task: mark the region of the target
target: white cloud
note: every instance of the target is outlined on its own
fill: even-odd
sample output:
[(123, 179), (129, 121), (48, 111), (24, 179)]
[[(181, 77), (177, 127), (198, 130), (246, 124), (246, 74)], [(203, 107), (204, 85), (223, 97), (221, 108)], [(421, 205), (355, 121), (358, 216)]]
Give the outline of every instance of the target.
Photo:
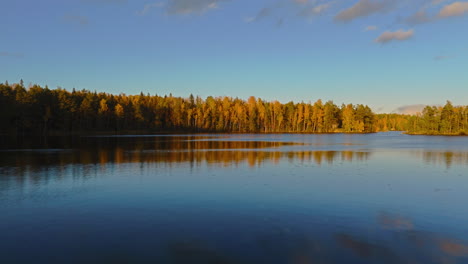
[(425, 23), (434, 22), (443, 19), (451, 17), (460, 16), (468, 14), (468, 2), (455, 2), (446, 5), (442, 7), (438, 14), (430, 15), (427, 10), (432, 6), (436, 6), (448, 1), (449, 0), (433, 0), (429, 5), (424, 7), (420, 10), (404, 20), (405, 23), (412, 26)]
[(377, 38), (375, 40), (376, 43), (386, 44), (392, 41), (402, 41), (410, 39), (414, 34), (414, 30), (410, 30), (406, 31), (400, 29), (400, 30), (392, 32), (393, 31), (387, 31), (383, 33)]
[(320, 15), (329, 9), (333, 3), (331, 2), (328, 3), (321, 4), (314, 6), (308, 7), (302, 10), (300, 14), (300, 15), (305, 16), (310, 16), (308, 17)]
[(464, 15), (468, 13), (468, 2), (454, 2), (443, 7), (438, 14), (438, 17), (443, 18), (451, 17), (456, 16), (460, 16)]
[(356, 4), (347, 9), (343, 10), (335, 16), (335, 21), (348, 22), (360, 17), (365, 17), (377, 13), (384, 13), (392, 10), (395, 6), (397, 1), (395, 0), (383, 0), (379, 1), (371, 0), (359, 0)]

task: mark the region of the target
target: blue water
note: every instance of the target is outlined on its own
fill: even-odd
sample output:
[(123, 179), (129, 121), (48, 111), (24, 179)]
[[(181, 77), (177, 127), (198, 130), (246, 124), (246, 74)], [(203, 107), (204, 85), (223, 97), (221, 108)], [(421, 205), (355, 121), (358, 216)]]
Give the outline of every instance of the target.
[(468, 263), (468, 137), (452, 137), (409, 136), (393, 132), (361, 135), (234, 134), (94, 137), (2, 140), (0, 146), (0, 263), (316, 263)]

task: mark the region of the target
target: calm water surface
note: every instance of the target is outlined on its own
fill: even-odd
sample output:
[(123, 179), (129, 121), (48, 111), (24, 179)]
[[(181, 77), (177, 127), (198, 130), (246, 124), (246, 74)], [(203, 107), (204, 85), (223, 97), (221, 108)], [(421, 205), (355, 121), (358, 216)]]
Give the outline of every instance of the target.
[(440, 137), (408, 136), (393, 132), (364, 135), (254, 135), (248, 134), (224, 135), (128, 136), (33, 139), (0, 139), (0, 263), (289, 263), (296, 264), (321, 263), (468, 263), (468, 137)]

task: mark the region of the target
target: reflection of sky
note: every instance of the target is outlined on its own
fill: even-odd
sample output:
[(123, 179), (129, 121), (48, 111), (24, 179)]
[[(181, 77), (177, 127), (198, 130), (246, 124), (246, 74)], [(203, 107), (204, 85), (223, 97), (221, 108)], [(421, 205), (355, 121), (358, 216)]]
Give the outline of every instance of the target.
[[(378, 260), (413, 259), (429, 263), (438, 263), (439, 258), (457, 260), (465, 258), (468, 240), (466, 198), (468, 188), (466, 171), (468, 163), (466, 152), (457, 149), (447, 153), (447, 148), (434, 151), (432, 144), (427, 143), (427, 149), (398, 148), (400, 143), (379, 142), (373, 134), (371, 141), (366, 144), (367, 152), (347, 150), (335, 151), (303, 150), (304, 145), (277, 144), (280, 140), (263, 143), (267, 137), (248, 143), (239, 136), (235, 136), (242, 149), (225, 149), (223, 143), (203, 142), (199, 144), (171, 142), (155, 144), (144, 137), (141, 141), (112, 142), (86, 145), (63, 152), (13, 151), (0, 153), (3, 166), (0, 170), (0, 208), (3, 220), (0, 224), (0, 231), (6, 239), (0, 242), (0, 247), (7, 252), (18, 252), (27, 242), (32, 256), (46, 254), (49, 249), (58, 247), (58, 259), (64, 260), (66, 252), (88, 256), (94, 248), (116, 255), (115, 248), (120, 248), (131, 259), (165, 248), (183, 260), (184, 254), (220, 259), (242, 257), (262, 261), (274, 260), (283, 263), (290, 258), (302, 259), (318, 257), (336, 264), (346, 258), (353, 263), (364, 263), (360, 259), (373, 263)], [(365, 135), (350, 136), (346, 135), (320, 135), (327, 140), (307, 139), (316, 136), (292, 135), (294, 139), (302, 138), (306, 141), (339, 142), (361, 142)], [(447, 155), (453, 157), (449, 167), (445, 161)], [(454, 138), (460, 146), (465, 138)], [(189, 153), (184, 147), (194, 147)], [(219, 256), (222, 251), (229, 256)], [(382, 148), (387, 144), (395, 147)], [(247, 146), (258, 146), (254, 150)]]

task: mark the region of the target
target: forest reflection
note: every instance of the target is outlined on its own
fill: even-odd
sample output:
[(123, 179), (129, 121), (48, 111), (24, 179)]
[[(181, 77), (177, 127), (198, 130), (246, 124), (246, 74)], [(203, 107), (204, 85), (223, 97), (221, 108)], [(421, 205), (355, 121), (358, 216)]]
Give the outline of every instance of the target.
[(328, 164), (330, 165), (336, 162), (342, 162), (363, 161), (368, 160), (371, 152), (347, 151), (291, 151), (269, 150), (236, 150), (214, 149), (209, 150), (203, 149), (167, 150), (161, 149), (149, 150), (151, 149), (127, 150), (121, 147), (117, 147), (113, 149), (87, 149), (64, 151), (58, 150), (18, 151), (0, 152), (2, 159), (2, 165), (3, 169), (14, 168), (17, 170), (26, 169), (32, 171), (39, 171), (43, 168), (48, 168), (61, 167), (74, 164), (82, 166), (89, 165), (97, 165), (106, 166), (116, 164), (141, 163), (150, 163), (163, 164), (169, 166), (177, 166), (182, 163), (187, 163), (191, 166), (213, 166), (222, 167), (247, 165), (251, 167), (261, 166), (264, 163), (269, 162), (274, 164), (278, 164), (282, 161), (304, 163), (312, 163), (318, 165)]
[[(295, 143), (264, 141), (227, 141), (205, 140), (200, 141), (184, 140), (124, 140), (110, 140), (86, 141), (79, 144), (73, 143), (75, 148), (67, 149), (50, 148), (46, 149), (21, 149), (0, 151), (0, 176), (4, 178), (3, 184), (16, 182), (21, 184), (29, 182), (37, 184), (51, 180), (62, 180), (70, 177), (86, 179), (95, 177), (106, 170), (123, 169), (135, 170), (134, 164), (141, 168), (150, 168), (148, 169), (187, 167), (193, 168), (202, 167), (211, 167), (218, 168), (247, 166), (251, 168), (260, 167), (267, 164), (274, 165), (284, 162), (299, 164), (330, 165), (339, 162), (367, 161), (371, 152), (351, 151), (321, 151), (299, 150), (284, 150), (283, 147), (299, 145)], [(0, 190), (3, 187), (0, 180)], [(48, 147), (56, 147), (52, 145)]]
[[(36, 243), (38, 251), (60, 250), (60, 244), (80, 249), (64, 253), (79, 257), (79, 263), (297, 263), (468, 263), (468, 242), (463, 222), (466, 218), (463, 201), (463, 176), (453, 180), (445, 175), (461, 174), (468, 164), (468, 151), (464, 148), (441, 148), (428, 144), (433, 150), (421, 150), (390, 143), (381, 145), (316, 136), (306, 142), (282, 142), (274, 136), (263, 136), (261, 141), (250, 135), (220, 136), (105, 137), (38, 140), (26, 139), (22, 142), (4, 141), (0, 148), (0, 207), (6, 220), (1, 228), (5, 244), (17, 248), (20, 256), (34, 256), (34, 252), (23, 253), (23, 246), (34, 241), (47, 241), (51, 244)], [(409, 168), (416, 175), (406, 183), (397, 173)], [(396, 181), (409, 188), (386, 188)], [(451, 174), (439, 173), (445, 167), (452, 167)], [(444, 208), (432, 215), (433, 208)], [(427, 174), (441, 176), (428, 179)], [(414, 202), (418, 210), (411, 210)], [(302, 138), (286, 138), (291, 141)], [(257, 178), (250, 175), (263, 175)]]
[(441, 151), (417, 151), (412, 153), (417, 156), (422, 157), (423, 161), (428, 164), (443, 165), (447, 168), (449, 168), (453, 165), (468, 165), (468, 152)]
[[(12, 170), (16, 173), (39, 172), (44, 169), (49, 170), (56, 168), (63, 168), (69, 165), (95, 165), (103, 167), (116, 164), (147, 163), (157, 166), (176, 167), (186, 163), (191, 167), (207, 166), (218, 167), (244, 166), (255, 167), (261, 166), (265, 163), (278, 164), (283, 161), (302, 164), (331, 165), (337, 162), (367, 161), (373, 152), (366, 150), (313, 150), (317, 144), (309, 144), (293, 142), (269, 141), (225, 140), (221, 137), (184, 137), (138, 138), (89, 138), (76, 141), (49, 141), (41, 144), (23, 143), (20, 148), (0, 150), (0, 173), (4, 174)], [(453, 165), (468, 165), (468, 152), (440, 151), (410, 151), (411, 155), (422, 159), (425, 163), (437, 165), (445, 165), (448, 169)]]

